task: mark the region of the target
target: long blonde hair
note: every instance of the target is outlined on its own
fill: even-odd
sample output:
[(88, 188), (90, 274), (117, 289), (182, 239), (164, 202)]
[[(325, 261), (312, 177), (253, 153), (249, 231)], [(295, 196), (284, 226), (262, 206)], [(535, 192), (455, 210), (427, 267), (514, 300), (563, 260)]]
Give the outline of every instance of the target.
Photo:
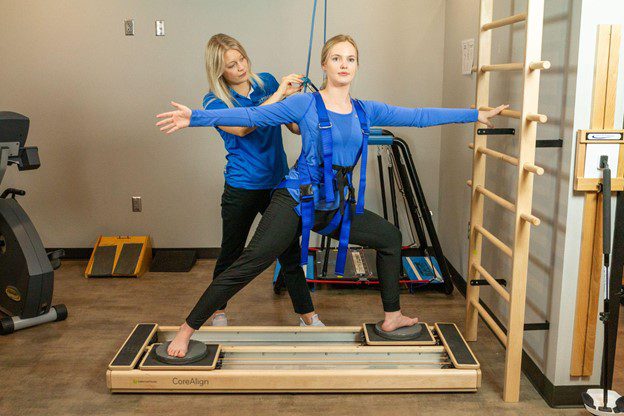
[[(321, 66), (324, 65), (328, 57), (330, 50), (337, 44), (343, 42), (348, 42), (354, 46), (356, 53), (356, 62), (359, 66), (359, 53), (357, 45), (355, 41), (351, 36), (343, 34), (339, 34), (327, 40), (322, 49), (321, 54)], [(322, 89), (326, 87), (327, 79), (325, 78), (322, 83), (321, 88)]]
[(206, 45), (205, 54), (205, 60), (206, 72), (209, 85), (209, 89), (217, 98), (221, 100), (230, 108), (232, 108), (234, 99), (231, 93), (230, 88), (223, 76), (225, 68), (224, 56), (227, 51), (233, 49), (237, 51), (247, 60), (250, 79), (262, 88), (264, 87), (264, 82), (251, 70), (251, 62), (245, 50), (240, 42), (230, 36), (223, 34), (216, 34), (210, 38)]

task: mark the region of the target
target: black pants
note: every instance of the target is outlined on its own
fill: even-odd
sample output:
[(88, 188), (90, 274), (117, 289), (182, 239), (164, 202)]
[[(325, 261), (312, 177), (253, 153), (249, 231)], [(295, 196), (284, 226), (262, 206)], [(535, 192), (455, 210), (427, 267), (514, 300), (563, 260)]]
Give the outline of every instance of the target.
[[(238, 188), (225, 184), (221, 204), (222, 228), (222, 236), (221, 251), (216, 263), (212, 280), (218, 279), (219, 276), (239, 258), (244, 249), (249, 232), (257, 214), (264, 214), (271, 200), (271, 190), (250, 190)], [(293, 239), (291, 243), (279, 257), (282, 273), (289, 291), (295, 289), (295, 293), (290, 293), (295, 312), (301, 314), (312, 312), (314, 308), (305, 279), (304, 272), (300, 265), (300, 247), (298, 239)], [(228, 303), (224, 303), (219, 309), (225, 309)]]
[[(277, 255), (287, 250), (294, 240), (298, 240), (301, 233), (301, 220), (294, 210), (297, 203), (284, 188), (274, 192), (270, 205), (265, 212), (249, 245), (232, 265), (215, 279), (203, 294), (187, 318), (186, 323), (194, 329), (199, 329), (218, 307), (226, 302), (259, 274), (271, 265)], [(350, 242), (377, 250), (377, 268), (380, 282), (383, 307), (386, 312), (400, 311), (399, 295), (400, 291), (399, 284), (402, 240), (400, 230), (376, 214), (366, 210), (363, 214), (354, 217), (351, 225)], [(310, 296), (305, 282), (300, 279), (287, 279), (286, 284), (295, 305), (295, 296), (304, 298)], [(332, 220), (333, 212), (316, 211), (314, 230), (323, 229)], [(339, 239), (339, 229), (330, 236), (335, 239)]]

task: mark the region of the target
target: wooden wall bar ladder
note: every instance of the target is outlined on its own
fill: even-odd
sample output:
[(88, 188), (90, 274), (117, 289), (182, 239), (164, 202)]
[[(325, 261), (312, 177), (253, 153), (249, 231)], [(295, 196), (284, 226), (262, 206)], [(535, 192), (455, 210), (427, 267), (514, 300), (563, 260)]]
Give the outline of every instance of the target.
[[(473, 175), (468, 184), (472, 189), (471, 198), (470, 241), (467, 293), (466, 340), (476, 342), (478, 319), (480, 315), (506, 348), (506, 355), (503, 396), (505, 402), (517, 402), (519, 398), (529, 245), (530, 229), (532, 225), (539, 225), (540, 220), (532, 214), (533, 175), (542, 175), (544, 170), (534, 164), (535, 156), (537, 123), (546, 123), (548, 117), (538, 113), (540, 71), (550, 68), (550, 62), (541, 60), (541, 52), (544, 0), (528, 0), (528, 12), (493, 21), (493, 0), (480, 0), (480, 23), (476, 73), (477, 79), (475, 107), (481, 110), (489, 109), (490, 76), (492, 72), (507, 71), (520, 71), (523, 79), (522, 106), (521, 110), (506, 110), (500, 115), (519, 120), (519, 155), (512, 156), (487, 148), (487, 135), (477, 135), (477, 129), (485, 127), (477, 123), (474, 134), (474, 142), (470, 146), (473, 151)], [(522, 63), (491, 64), (492, 30), (519, 22), (525, 22), (526, 33), (525, 57)], [(487, 157), (501, 160), (516, 167), (518, 180), (515, 204), (507, 201), (485, 187)], [(515, 215), (513, 246), (507, 246), (483, 226), (484, 202), (486, 198)], [(512, 260), (512, 277), (509, 291), (496, 283), (496, 279), (481, 264), (483, 236)], [(506, 333), (479, 302), (479, 285), (470, 285), (470, 281), (483, 277), (509, 305), (509, 319)]]

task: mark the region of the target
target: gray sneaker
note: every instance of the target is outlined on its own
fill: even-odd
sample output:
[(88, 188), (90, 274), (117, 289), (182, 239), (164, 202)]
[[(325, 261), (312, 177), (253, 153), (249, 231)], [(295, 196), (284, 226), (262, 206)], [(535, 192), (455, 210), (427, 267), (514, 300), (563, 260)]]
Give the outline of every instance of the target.
[(312, 318), (312, 323), (310, 324), (306, 324), (304, 320), (300, 317), (300, 326), (303, 327), (308, 327), (312, 326), (323, 327), (326, 325), (319, 319), (318, 314), (314, 314)]
[(212, 326), (228, 326), (228, 322), (227, 317), (225, 313), (219, 313), (214, 316), (212, 322)]

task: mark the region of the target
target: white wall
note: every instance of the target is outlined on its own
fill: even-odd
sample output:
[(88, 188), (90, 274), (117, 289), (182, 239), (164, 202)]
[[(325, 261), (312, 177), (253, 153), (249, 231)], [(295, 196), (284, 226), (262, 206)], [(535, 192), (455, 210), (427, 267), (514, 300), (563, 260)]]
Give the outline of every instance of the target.
[[(206, 88), (203, 59), (205, 42), (212, 34), (223, 32), (235, 36), (246, 46), (256, 71), (269, 71), (278, 76), (305, 70), (312, 2), (307, 0), (220, 1), (202, 0), (175, 2), (160, 0), (105, 1), (87, 0), (0, 0), (0, 109), (20, 112), (32, 118), (28, 144), (39, 146), (42, 166), (38, 171), (18, 173), (11, 168), (2, 186), (22, 187), (29, 192), (21, 201), (37, 226), (47, 247), (90, 247), (99, 234), (151, 234), (156, 247), (219, 247), (221, 237), (220, 200), (223, 185), (224, 149), (220, 138), (213, 129), (191, 129), (167, 138), (154, 127), (154, 115), (168, 108), (170, 98), (198, 108)], [(354, 88), (354, 96), (408, 106), (440, 106), (442, 102), (442, 74), (445, 2), (441, 0), (351, 0), (328, 3), (328, 34), (349, 33), (358, 41), (361, 54), (361, 69)], [(437, 213), (440, 128), (394, 130), (410, 141), (432, 210)], [(320, 81), (319, 58), (322, 14), (319, 10), (311, 76), (313, 80)], [(368, 194), (369, 208), (381, 212), (375, 165), (371, 162), (371, 183)], [(285, 133), (289, 161), (293, 163), (299, 150), (299, 139)], [(123, 19), (131, 17), (136, 20), (136, 37), (123, 36)], [(143, 197), (143, 213), (131, 213), (130, 197), (137, 194)], [(165, 19), (167, 36), (154, 37), (154, 20)]]

